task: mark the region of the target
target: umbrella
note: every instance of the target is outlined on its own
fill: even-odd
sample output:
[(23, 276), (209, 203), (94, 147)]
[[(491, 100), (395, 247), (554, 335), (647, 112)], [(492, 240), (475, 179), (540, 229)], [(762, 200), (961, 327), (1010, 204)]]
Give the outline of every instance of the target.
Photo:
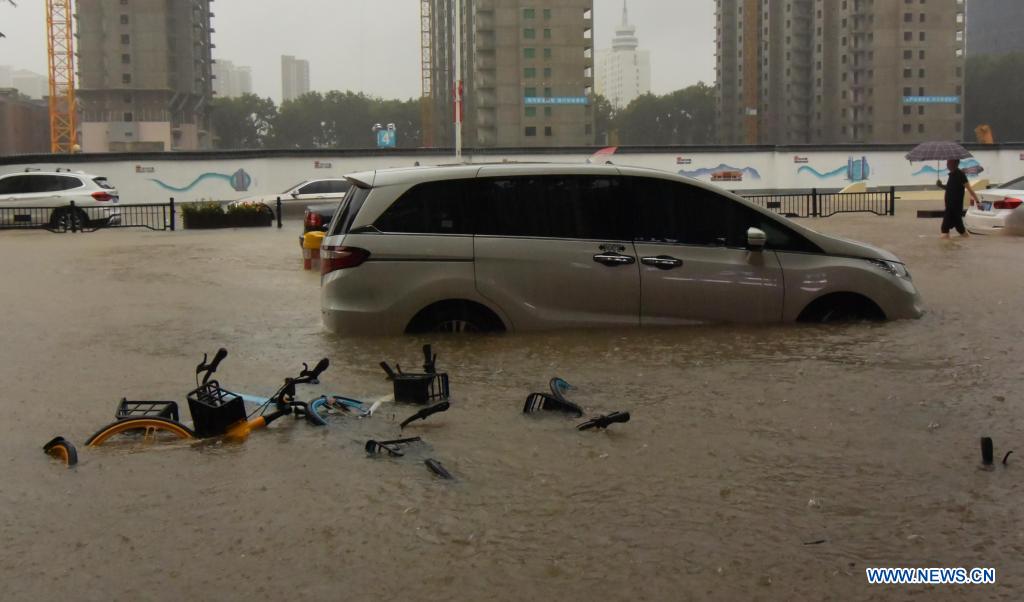
[(972, 154), (957, 143), (951, 142), (926, 142), (918, 145), (908, 153), (906, 154), (906, 158), (911, 161), (938, 161), (955, 159), (955, 160), (971, 158)]

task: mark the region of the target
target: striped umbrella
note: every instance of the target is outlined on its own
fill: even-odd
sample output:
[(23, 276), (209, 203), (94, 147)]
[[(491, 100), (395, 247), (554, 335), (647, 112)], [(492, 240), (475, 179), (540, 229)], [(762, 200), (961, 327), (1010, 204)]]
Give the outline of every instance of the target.
[(906, 158), (911, 161), (941, 161), (954, 159), (957, 160), (971, 158), (972, 154), (959, 144), (952, 142), (926, 142), (918, 145), (908, 153), (906, 154)]

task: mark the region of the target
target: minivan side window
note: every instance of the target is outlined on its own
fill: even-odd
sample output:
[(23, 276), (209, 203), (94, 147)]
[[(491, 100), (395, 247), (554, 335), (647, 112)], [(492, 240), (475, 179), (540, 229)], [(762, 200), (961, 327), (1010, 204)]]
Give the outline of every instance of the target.
[(374, 226), (381, 232), (439, 234), (472, 234), (473, 230), (466, 208), (466, 191), (472, 184), (472, 180), (442, 180), (417, 184), (404, 193), (375, 221)]
[(740, 203), (700, 187), (656, 178), (630, 178), (630, 198), (638, 210), (636, 241), (713, 246), (746, 247), (746, 232), (751, 226), (763, 230), (767, 237), (766, 247), (777, 251), (822, 252), (817, 246), (783, 224)]
[(371, 188), (366, 188), (353, 186), (343, 199), (339, 203), (338, 208), (328, 228), (329, 236), (335, 236), (347, 234), (370, 192)]
[(0, 179), (0, 194), (18, 194), (30, 192), (30, 176), (19, 176), (21, 175)]
[(480, 178), (471, 204), (478, 216), (476, 234), (483, 235), (605, 240), (629, 240), (628, 208), (620, 196), (621, 179), (617, 177), (580, 175), (543, 175), (537, 176)]

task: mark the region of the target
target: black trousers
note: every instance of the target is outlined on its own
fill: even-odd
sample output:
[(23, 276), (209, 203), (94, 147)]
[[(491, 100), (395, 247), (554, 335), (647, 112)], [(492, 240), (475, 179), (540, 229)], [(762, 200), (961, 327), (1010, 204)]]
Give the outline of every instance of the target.
[(963, 221), (963, 212), (962, 205), (959, 207), (951, 207), (947, 205), (944, 212), (943, 220), (941, 226), (941, 233), (948, 234), (951, 228), (955, 228), (959, 234), (964, 234), (966, 231)]

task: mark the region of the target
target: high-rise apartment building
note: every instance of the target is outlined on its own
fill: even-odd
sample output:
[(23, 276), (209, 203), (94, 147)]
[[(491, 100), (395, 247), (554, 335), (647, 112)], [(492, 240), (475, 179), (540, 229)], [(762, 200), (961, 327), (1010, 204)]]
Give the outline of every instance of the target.
[(425, 113), (425, 142), (448, 147), (454, 143), (454, 1), (461, 1), (461, 57), (464, 97), (463, 141), (467, 147), (520, 147), (592, 145), (593, 141), (593, 5), (592, 0), (422, 0), (424, 86), (431, 86)]
[(910, 143), (928, 139), (961, 139), (962, 135), (965, 0), (722, 0), (716, 0), (718, 123), (722, 143), (759, 144), (841, 143), (879, 142)]
[(617, 28), (610, 49), (601, 49), (597, 51), (596, 74), (596, 92), (608, 99), (615, 109), (625, 108), (633, 99), (650, 92), (651, 69), (649, 51), (640, 49), (635, 27), (629, 24), (627, 6), (624, 0), (621, 25)]
[(281, 55), (281, 62), (282, 86), (282, 101), (286, 101), (293, 100), (310, 91), (309, 63), (307, 60), (297, 59), (293, 56), (289, 55)]
[(1020, 0), (967, 0), (967, 53), (969, 57), (1024, 52), (1024, 3)]
[(148, 150), (192, 150), (209, 148), (208, 104), (212, 96), (210, 0), (182, 0), (171, 2), (164, 0), (77, 0), (76, 8), (79, 84), (78, 97), (82, 112), (82, 150), (88, 152)]
[(216, 60), (213, 66), (213, 89), (215, 96), (223, 98), (232, 98), (252, 93), (252, 77), (250, 67), (237, 65), (228, 60)]

